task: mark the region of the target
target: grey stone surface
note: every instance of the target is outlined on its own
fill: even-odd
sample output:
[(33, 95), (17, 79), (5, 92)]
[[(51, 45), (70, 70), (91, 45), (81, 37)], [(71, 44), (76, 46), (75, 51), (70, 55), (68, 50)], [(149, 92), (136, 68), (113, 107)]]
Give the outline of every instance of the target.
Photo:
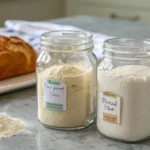
[[(62, 131), (50, 129), (43, 127), (37, 120), (37, 108), (36, 87), (25, 89), (18, 91), (1, 95), (0, 96), (0, 113), (4, 113), (12, 117), (17, 118), (25, 122), (25, 128), (23, 132), (16, 136), (11, 137), (6, 139), (0, 139), (0, 150), (60, 150), (58, 149), (65, 150), (150, 150), (150, 140), (148, 141), (136, 144), (126, 144), (118, 142), (113, 141), (108, 139), (103, 136), (97, 131), (95, 123), (85, 129), (77, 131)], [(139, 23), (124, 21), (117, 21), (107, 19), (88, 17), (80, 16), (82, 17), (76, 17), (65, 19), (54, 20), (53, 22), (58, 23), (69, 24), (84, 28), (92, 31), (99, 32), (115, 36), (123, 36), (128, 35), (132, 37), (138, 35), (142, 37), (150, 36), (150, 24)], [(142, 24), (145, 26), (143, 28)]]

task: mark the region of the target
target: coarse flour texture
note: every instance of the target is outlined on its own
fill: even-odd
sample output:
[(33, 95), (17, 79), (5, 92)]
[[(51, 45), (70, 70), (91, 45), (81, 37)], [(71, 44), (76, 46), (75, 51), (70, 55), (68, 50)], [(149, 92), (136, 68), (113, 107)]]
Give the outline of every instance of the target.
[(15, 135), (23, 129), (24, 127), (23, 123), (21, 121), (14, 119), (2, 114), (0, 114), (0, 138), (4, 138), (9, 137)]
[[(106, 91), (111, 91), (119, 95), (121, 99), (121, 123), (119, 124), (114, 124), (100, 119), (100, 109), (98, 109), (97, 120), (97, 125), (100, 132), (110, 137), (123, 140), (130, 141), (135, 141), (143, 139), (149, 136), (150, 136), (150, 67), (144, 66), (137, 66), (133, 65), (129, 66), (121, 66), (112, 70), (108, 72), (99, 71), (98, 74), (98, 85), (99, 85), (98, 89), (98, 94), (99, 96), (101, 92)], [(98, 106), (100, 106), (100, 95), (98, 99)]]
[[(79, 68), (79, 66), (64, 64), (62, 65), (56, 65), (49, 68), (39, 73), (38, 74), (38, 117), (40, 121), (44, 124), (52, 126), (61, 127), (73, 127), (80, 126), (84, 124), (88, 118), (89, 114), (92, 110), (93, 106), (92, 107), (93, 87), (92, 77), (93, 79), (92, 69)], [(54, 80), (58, 80), (62, 82), (66, 85), (67, 92), (66, 93), (66, 111), (60, 111), (44, 108), (43, 101), (44, 101), (43, 96), (43, 84), (47, 79)]]

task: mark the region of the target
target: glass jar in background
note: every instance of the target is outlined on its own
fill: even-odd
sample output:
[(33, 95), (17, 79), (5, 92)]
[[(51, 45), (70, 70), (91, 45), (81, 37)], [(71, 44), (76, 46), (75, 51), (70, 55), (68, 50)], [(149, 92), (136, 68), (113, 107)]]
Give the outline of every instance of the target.
[(115, 38), (104, 41), (104, 58), (98, 67), (98, 97), (97, 120), (97, 126), (99, 131), (106, 136), (114, 139), (119, 140), (126, 142), (136, 142), (144, 140), (150, 137), (150, 116), (149, 118), (150, 110), (150, 39), (124, 39)]
[(37, 87), (38, 109), (38, 118), (41, 123), (46, 126), (57, 129), (71, 130), (80, 129), (85, 127), (89, 125), (94, 121), (95, 115), (96, 91), (96, 59), (93, 53), (93, 39), (91, 34), (83, 32), (77, 31), (56, 31), (54, 32), (49, 32), (42, 34), (41, 39), (41, 44), (40, 48), (42, 51), (37, 61)]

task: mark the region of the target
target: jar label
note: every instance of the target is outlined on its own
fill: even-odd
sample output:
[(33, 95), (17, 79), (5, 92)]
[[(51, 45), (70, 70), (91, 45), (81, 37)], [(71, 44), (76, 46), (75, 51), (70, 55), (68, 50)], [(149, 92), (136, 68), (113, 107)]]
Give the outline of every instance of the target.
[(118, 124), (120, 123), (120, 111), (121, 113), (120, 108), (121, 110), (120, 97), (116, 94), (115, 93), (108, 91), (104, 91), (106, 92), (101, 92), (100, 95), (100, 119), (103, 119), (105, 121)]
[(43, 90), (44, 94), (43, 96), (44, 98), (44, 107), (50, 109), (60, 111), (66, 111), (66, 85), (63, 83), (59, 81), (55, 80), (46, 80), (44, 83), (44, 92)]

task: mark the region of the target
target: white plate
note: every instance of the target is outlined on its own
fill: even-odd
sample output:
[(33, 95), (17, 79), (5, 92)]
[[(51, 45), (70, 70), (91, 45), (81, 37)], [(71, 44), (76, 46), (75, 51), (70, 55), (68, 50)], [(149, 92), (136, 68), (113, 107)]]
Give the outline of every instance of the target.
[(13, 91), (20, 89), (27, 88), (25, 87), (30, 87), (36, 84), (36, 73), (34, 72), (35, 73), (31, 73), (20, 76), (15, 77), (3, 80), (0, 80), (0, 94), (1, 94)]

